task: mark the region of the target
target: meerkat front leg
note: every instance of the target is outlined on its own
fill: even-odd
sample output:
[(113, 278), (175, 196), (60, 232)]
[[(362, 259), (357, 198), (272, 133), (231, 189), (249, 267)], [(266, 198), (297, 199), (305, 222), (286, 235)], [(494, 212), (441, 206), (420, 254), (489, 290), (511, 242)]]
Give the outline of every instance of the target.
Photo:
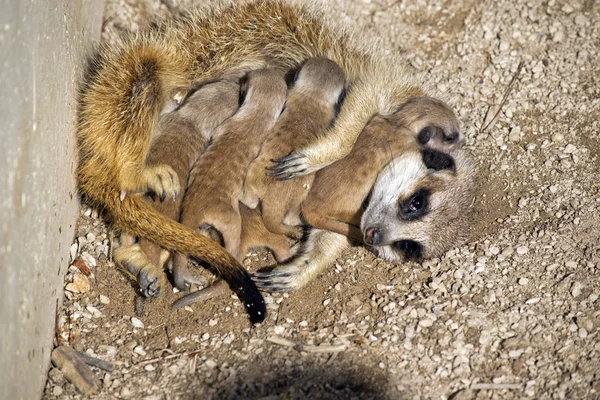
[(348, 240), (345, 236), (335, 233), (327, 231), (315, 229), (311, 231), (307, 240), (304, 244), (304, 248), (300, 251), (300, 255), (289, 262), (275, 267), (272, 271), (254, 273), (253, 279), (260, 290), (272, 293), (278, 293), (294, 291), (304, 286), (322, 272), (327, 267), (332, 265), (335, 261), (350, 244)]
[(313, 143), (300, 149), (295, 150), (287, 156), (274, 160), (275, 164), (273, 168), (278, 171), (277, 180), (284, 180), (316, 172), (349, 154), (360, 133), (371, 118), (376, 114), (387, 115), (395, 111), (410, 98), (424, 96), (424, 92), (420, 88), (408, 84), (406, 74), (401, 67), (395, 66), (383, 62), (379, 65), (368, 65), (364, 74), (365, 78), (353, 82), (342, 105), (333, 127)]

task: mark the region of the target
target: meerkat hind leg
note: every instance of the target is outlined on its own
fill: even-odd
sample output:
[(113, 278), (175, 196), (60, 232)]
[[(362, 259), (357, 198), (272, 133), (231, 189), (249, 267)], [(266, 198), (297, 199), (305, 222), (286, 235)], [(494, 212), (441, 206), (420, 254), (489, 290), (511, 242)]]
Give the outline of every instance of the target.
[(122, 201), (128, 195), (142, 193), (153, 192), (163, 201), (170, 197), (176, 199), (180, 192), (180, 184), (179, 179), (173, 168), (165, 164), (150, 166), (143, 166), (134, 169), (122, 177), (120, 197)]
[(304, 286), (320, 273), (326, 268), (334, 263), (335, 261), (349, 245), (348, 239), (344, 236), (336, 233), (316, 229), (311, 231), (302, 251), (300, 255), (289, 262), (278, 266), (269, 271), (255, 273), (253, 279), (259, 289), (266, 292), (275, 293), (281, 293), (296, 290)]
[(163, 271), (157, 266), (150, 262), (138, 244), (124, 246), (119, 248), (114, 251), (114, 255), (115, 263), (121, 264), (136, 280), (140, 288), (141, 293), (146, 297), (153, 297), (159, 294), (161, 287), (164, 286), (165, 278)]

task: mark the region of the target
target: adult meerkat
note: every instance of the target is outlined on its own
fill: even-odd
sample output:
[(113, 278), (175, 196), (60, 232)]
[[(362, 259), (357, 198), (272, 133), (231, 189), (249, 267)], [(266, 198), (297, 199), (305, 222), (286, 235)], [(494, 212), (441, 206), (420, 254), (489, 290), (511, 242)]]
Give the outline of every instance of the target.
[[(170, 165), (181, 183), (187, 184), (189, 173), (194, 163), (212, 139), (216, 127), (235, 113), (239, 106), (240, 86), (233, 80), (223, 80), (202, 86), (192, 94), (181, 105), (181, 99), (173, 99), (163, 110), (157, 128), (156, 136), (152, 141), (146, 160), (147, 165)], [(148, 297), (155, 295), (164, 281), (163, 266), (169, 255), (161, 247), (147, 239), (141, 238), (139, 243), (126, 245), (114, 250), (115, 261), (122, 264), (141, 284), (144, 294)], [(183, 196), (179, 196), (171, 201), (164, 201), (167, 194), (159, 193), (154, 200), (146, 199), (155, 209), (172, 220), (179, 221)], [(184, 285), (181, 276), (174, 276), (176, 286), (180, 288)], [(132, 238), (121, 238), (126, 243), (133, 243)]]
[(430, 97), (421, 97), (410, 100), (391, 116), (375, 116), (361, 133), (351, 153), (345, 158), (318, 172), (309, 195), (302, 205), (302, 217), (311, 227), (340, 233), (361, 243), (362, 235), (359, 229), (362, 205), (374, 184), (378, 174), (389, 161), (407, 151), (415, 151), (422, 147), (451, 153), (464, 145), (465, 139), (459, 128), (459, 123), (454, 113), (445, 103)]
[(355, 35), (331, 27), (319, 13), (307, 7), (282, 1), (254, 1), (208, 11), (193, 11), (158, 23), (148, 30), (140, 32), (116, 45), (102, 46), (94, 58), (82, 88), (77, 132), (80, 154), (78, 177), (81, 192), (89, 204), (103, 209), (117, 229), (152, 241), (167, 249), (187, 254), (213, 265), (235, 290), (254, 320), (264, 319), (265, 308), (262, 297), (239, 262), (211, 240), (160, 214), (135, 193), (152, 191), (172, 197), (179, 192), (179, 184), (173, 169), (163, 164), (151, 166), (145, 163), (152, 130), (160, 111), (174, 94), (181, 89), (220, 79), (233, 71), (248, 70), (266, 66), (294, 69), (309, 58), (326, 57), (338, 64), (344, 72), (352, 89), (347, 94), (344, 106), (328, 133), (311, 145), (283, 160), (286, 176), (312, 172), (346, 155), (368, 120), (375, 114), (389, 114), (412, 98), (422, 96), (423, 92), (412, 80), (399, 57), (386, 55), (358, 43)]
[[(183, 204), (180, 221), (183, 225), (199, 230), (223, 245), (231, 255), (239, 259), (242, 223), (239, 206), (245, 177), (250, 164), (258, 155), (262, 143), (275, 124), (285, 105), (287, 88), (282, 71), (274, 69), (262, 69), (249, 72), (246, 80), (247, 90), (243, 103), (235, 115), (217, 128), (214, 141), (193, 167)], [(188, 260), (184, 254), (176, 254), (173, 263), (174, 275), (185, 268)]]
[(339, 105), (345, 87), (345, 77), (343, 72), (333, 61), (323, 58), (313, 58), (304, 63), (298, 73), (288, 96), (285, 110), (279, 119), (273, 131), (263, 145), (257, 159), (251, 164), (244, 183), (244, 193), (242, 201), (249, 207), (256, 208), (260, 201), (263, 221), (267, 229), (273, 233), (290, 235), (296, 231), (287, 225), (297, 225), (300, 206), (313, 182), (314, 176), (309, 175), (286, 181), (278, 181), (272, 178), (280, 174), (274, 169), (270, 174), (266, 173), (273, 159), (286, 155), (295, 149), (313, 141), (328, 128), (334, 119), (337, 105)]
[[(254, 278), (260, 289), (271, 292), (284, 292), (297, 289), (303, 286), (336, 260), (350, 243), (349, 239), (362, 241), (380, 257), (390, 262), (399, 262), (407, 258), (429, 258), (437, 256), (464, 241), (468, 230), (468, 214), (474, 194), (476, 169), (467, 151), (463, 150), (457, 122), (453, 113), (446, 113), (447, 107), (442, 103), (432, 99), (423, 98), (419, 101), (437, 111), (434, 119), (414, 113), (420, 109), (411, 105), (389, 117), (376, 116), (366, 127), (352, 151), (347, 157), (318, 172), (310, 192), (302, 207), (303, 217), (314, 227), (299, 253), (299, 257), (270, 271), (257, 273)], [(443, 138), (452, 135), (453, 141)], [(366, 199), (367, 207), (360, 207)], [(425, 135), (422, 130), (427, 130), (430, 134)], [(437, 149), (451, 151), (446, 153)]]

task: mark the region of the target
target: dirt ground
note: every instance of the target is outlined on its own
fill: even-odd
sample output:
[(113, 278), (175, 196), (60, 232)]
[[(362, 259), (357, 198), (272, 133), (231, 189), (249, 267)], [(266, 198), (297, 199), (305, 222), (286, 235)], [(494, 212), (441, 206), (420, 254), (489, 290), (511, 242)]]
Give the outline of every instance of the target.
[[(266, 296), (270, 315), (263, 325), (252, 330), (239, 300), (228, 296), (174, 312), (169, 306), (180, 294), (171, 293), (145, 305), (144, 315), (134, 320), (134, 285), (109, 259), (110, 232), (94, 211), (83, 206), (71, 257), (80, 257), (91, 270), (87, 277), (73, 266), (67, 276), (64, 304), (58, 315), (58, 340), (115, 365), (112, 372), (94, 369), (103, 386), (96, 398), (192, 399), (227, 398), (409, 399), (600, 398), (600, 185), (597, 172), (600, 167), (600, 2), (591, 0), (555, 1), (334, 0), (327, 3), (328, 14), (374, 36), (389, 52), (401, 52), (432, 92), (450, 102), (455, 109), (480, 168), (479, 188), (469, 242), (438, 259), (394, 265), (379, 260), (363, 248), (352, 248), (315, 282), (294, 294)], [(154, 13), (168, 14), (179, 2), (148, 0), (107, 1), (103, 39), (110, 40), (125, 30), (135, 31)], [(50, 369), (44, 399), (82, 398), (59, 369)], [(489, 124), (485, 114), (498, 108), (514, 77), (514, 82), (496, 122)], [(253, 254), (248, 261), (251, 268), (270, 263), (265, 254)], [(298, 345), (271, 342), (272, 337), (284, 338)]]

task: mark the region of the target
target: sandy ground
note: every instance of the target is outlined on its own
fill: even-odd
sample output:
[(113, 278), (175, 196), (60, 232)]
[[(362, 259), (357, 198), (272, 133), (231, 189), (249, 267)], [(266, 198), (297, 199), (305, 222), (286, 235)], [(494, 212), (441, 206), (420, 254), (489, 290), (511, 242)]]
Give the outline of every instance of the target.
[[(330, 15), (377, 37), (389, 52), (401, 52), (424, 82), (455, 108), (480, 168), (480, 182), (469, 242), (438, 259), (395, 266), (381, 261), (362, 248), (352, 248), (313, 284), (291, 295), (266, 296), (271, 316), (262, 326), (251, 330), (239, 300), (227, 297), (173, 312), (169, 306), (178, 295), (171, 293), (145, 305), (144, 315), (133, 321), (135, 288), (108, 258), (110, 233), (94, 211), (83, 207), (72, 255), (82, 257), (91, 270), (86, 278), (74, 266), (66, 277), (65, 304), (59, 314), (59, 340), (114, 364), (112, 373), (94, 369), (103, 386), (98, 398), (190, 399), (195, 398), (236, 398), (403, 399), (600, 398), (600, 186), (597, 171), (600, 166), (600, 58), (600, 2), (588, 0), (551, 1), (335, 0), (328, 4)], [(176, 1), (108, 1), (104, 37), (108, 41), (121, 31), (138, 29), (153, 12), (167, 14)], [(50, 369), (44, 398), (82, 398), (58, 369)], [(496, 122), (484, 127), (487, 110), (499, 106), (513, 77), (514, 84)], [(248, 261), (252, 268), (270, 263), (264, 254), (253, 254)], [(291, 347), (269, 341), (275, 335), (306, 346)]]

